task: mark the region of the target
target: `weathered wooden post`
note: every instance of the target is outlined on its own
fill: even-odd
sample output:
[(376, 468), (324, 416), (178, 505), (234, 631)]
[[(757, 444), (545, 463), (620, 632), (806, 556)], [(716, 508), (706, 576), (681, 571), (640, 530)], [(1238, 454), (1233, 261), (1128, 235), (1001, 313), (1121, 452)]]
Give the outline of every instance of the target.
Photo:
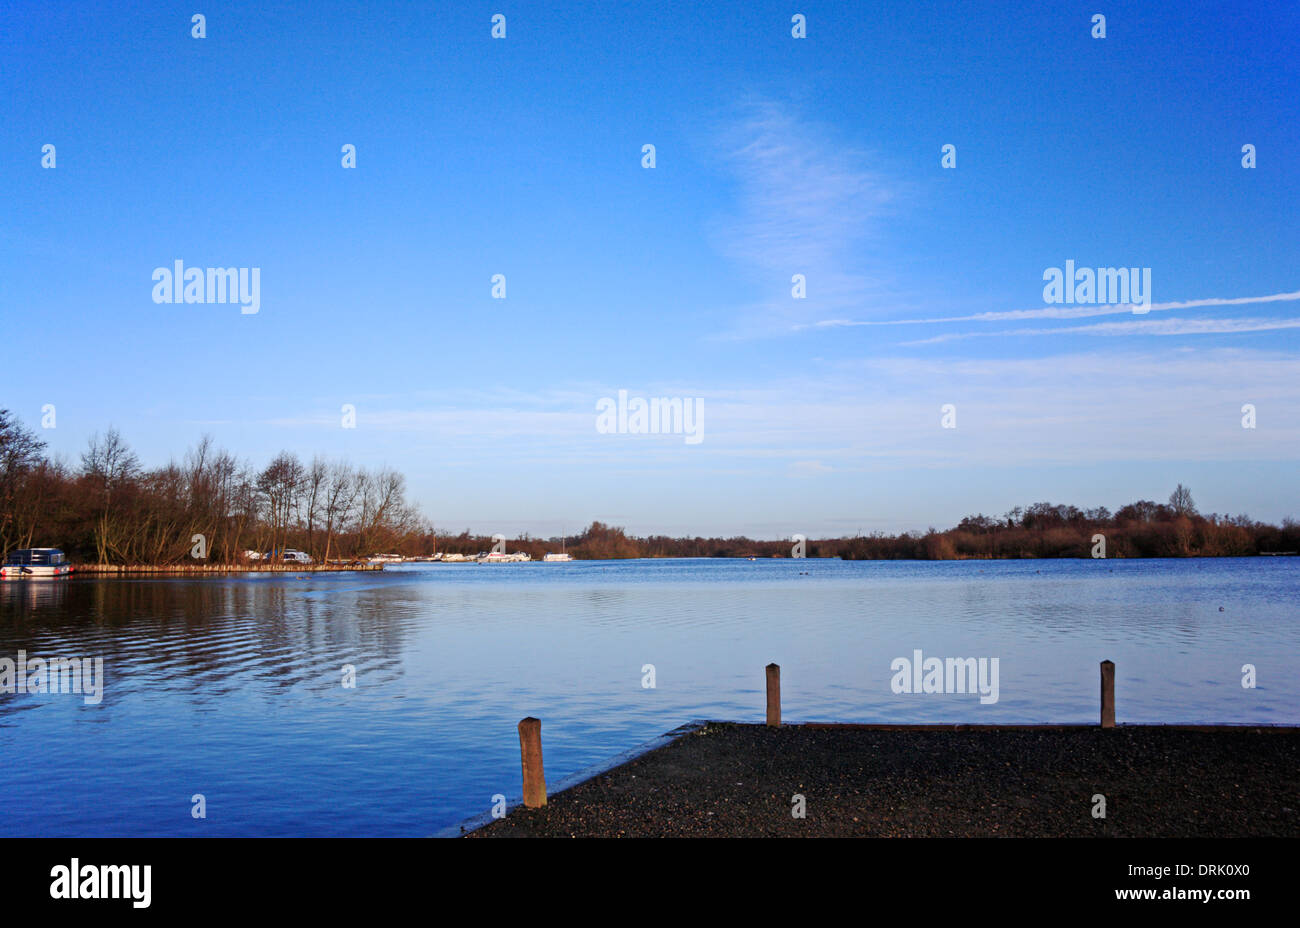
[(1108, 660), (1101, 661), (1100, 668), (1101, 698), (1101, 728), (1115, 728), (1114, 663)]
[(770, 663), (766, 668), (767, 701), (766, 706), (766, 724), (770, 726), (779, 727), (781, 723), (780, 669), (776, 663)]
[(518, 729), (520, 740), (524, 806), (531, 808), (538, 808), (546, 805), (547, 798), (540, 733), (541, 723), (538, 718), (528, 717), (519, 722)]

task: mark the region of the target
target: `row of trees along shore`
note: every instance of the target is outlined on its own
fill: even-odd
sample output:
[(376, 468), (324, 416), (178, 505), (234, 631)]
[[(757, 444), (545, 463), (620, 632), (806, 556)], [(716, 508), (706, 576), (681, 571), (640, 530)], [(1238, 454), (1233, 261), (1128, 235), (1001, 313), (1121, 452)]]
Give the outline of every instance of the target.
[[(124, 565), (193, 565), (194, 535), (203, 535), (209, 564), (241, 564), (245, 551), (303, 550), (319, 561), (349, 561), (384, 552), (416, 557), (440, 552), (473, 555), (493, 549), (493, 537), (483, 534), (437, 532), (405, 498), (404, 475), (391, 469), (368, 470), (318, 456), (306, 463), (285, 450), (259, 470), (203, 438), (178, 462), (146, 470), (115, 429), (91, 438), (77, 465), (47, 457), (44, 443), (6, 410), (0, 409), (0, 554), (21, 547), (58, 546), (77, 563)], [(1288, 517), (1279, 527), (1238, 516), (1198, 513), (1190, 491), (1179, 484), (1165, 505), (1141, 499), (1113, 512), (1040, 502), (999, 516), (969, 515), (952, 529), (807, 540), (806, 556), (854, 559), (923, 559), (1091, 557), (1102, 534), (1107, 557), (1245, 556), (1300, 552), (1300, 525)], [(790, 557), (790, 539), (636, 537), (617, 527), (595, 521), (579, 534), (542, 539), (525, 535), (507, 542), (508, 551), (525, 551), (534, 558), (563, 549), (578, 559), (657, 557)]]
[[(1300, 523), (1287, 517), (1280, 526), (1257, 522), (1245, 515), (1198, 514), (1190, 490), (1179, 484), (1165, 505), (1141, 499), (1112, 513), (1104, 507), (1086, 510), (1043, 502), (1013, 509), (1000, 517), (966, 516), (954, 529), (896, 534), (878, 534), (806, 541), (805, 556), (879, 560), (900, 559), (935, 560), (1029, 558), (1091, 558), (1095, 550), (1110, 558), (1225, 556), (1300, 553)], [(628, 537), (622, 530), (596, 522), (581, 535), (566, 539), (568, 551), (580, 558), (663, 557), (791, 557), (791, 540), (758, 541), (743, 537), (711, 538)], [(1104, 549), (1098, 547), (1099, 535), (1104, 537)]]
[(265, 552), (299, 548), (319, 561), (355, 559), (395, 547), (413, 548), (432, 544), (432, 536), (406, 501), (404, 475), (387, 468), (373, 471), (317, 456), (306, 464), (291, 452), (281, 452), (262, 469), (241, 461), (205, 436), (178, 462), (147, 470), (115, 429), (91, 438), (77, 465), (45, 456), (45, 442), (0, 408), (0, 553), (23, 547), (58, 546), (76, 563), (127, 565), (194, 564), (195, 535), (202, 535), (206, 563), (231, 564), (242, 562), (246, 550)]

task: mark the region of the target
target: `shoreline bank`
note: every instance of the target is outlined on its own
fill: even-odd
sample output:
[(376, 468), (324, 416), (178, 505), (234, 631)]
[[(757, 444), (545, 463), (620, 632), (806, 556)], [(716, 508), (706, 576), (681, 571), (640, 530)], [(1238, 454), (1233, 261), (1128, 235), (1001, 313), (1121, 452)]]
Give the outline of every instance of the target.
[(300, 573), (323, 572), (380, 571), (385, 566), (381, 564), (340, 565), (294, 564), (252, 565), (73, 565), (72, 575), (107, 576), (162, 574), (187, 575), (249, 573)]
[[(727, 722), (688, 726), (666, 743), (554, 793), (541, 808), (515, 807), (503, 818), (466, 826), (464, 837), (957, 837), (1000, 836), (1227, 837), (1300, 835), (1300, 727), (1143, 725), (1097, 726), (848, 725), (814, 724), (772, 726)], [(803, 818), (795, 816), (802, 796)]]

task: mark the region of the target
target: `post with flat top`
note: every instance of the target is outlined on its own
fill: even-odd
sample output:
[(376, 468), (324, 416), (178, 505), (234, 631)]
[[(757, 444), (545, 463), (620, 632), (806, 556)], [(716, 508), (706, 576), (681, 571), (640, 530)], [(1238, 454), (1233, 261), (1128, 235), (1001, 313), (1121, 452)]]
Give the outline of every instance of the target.
[(1115, 728), (1114, 662), (1106, 660), (1100, 663), (1101, 695), (1101, 728)]
[(531, 808), (546, 806), (547, 796), (544, 774), (540, 732), (541, 722), (538, 718), (528, 717), (519, 722), (518, 727), (520, 742), (523, 785), (523, 801), (525, 806)]
[(781, 723), (780, 669), (776, 663), (770, 663), (766, 668), (767, 699), (766, 706), (766, 724), (770, 726), (779, 727)]

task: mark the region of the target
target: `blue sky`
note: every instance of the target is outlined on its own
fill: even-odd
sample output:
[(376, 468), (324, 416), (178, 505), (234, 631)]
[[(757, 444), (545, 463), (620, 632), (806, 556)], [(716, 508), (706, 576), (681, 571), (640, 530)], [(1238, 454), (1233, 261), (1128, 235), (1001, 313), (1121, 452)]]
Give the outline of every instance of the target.
[[(834, 534), (950, 526), (966, 514), (1044, 500), (1113, 507), (1190, 484), (1202, 510), (1299, 516), (1300, 128), (1300, 9), (1291, 3), (1130, 4), (800, 3), (432, 4), (99, 4), (8, 3), (0, 12), (0, 401), (35, 428), (54, 403), (50, 450), (74, 460), (92, 432), (116, 425), (149, 465), (180, 456), (203, 432), (260, 467), (280, 448), (402, 469), (414, 499), (440, 528), (551, 534), (601, 518), (640, 533)], [(1045, 305), (1042, 273), (1071, 259), (1080, 267), (1151, 267), (1153, 308)], [(623, 388), (636, 395), (703, 399), (703, 440), (596, 432), (595, 403)], [(261, 306), (153, 303), (151, 273), (180, 259), (188, 266), (260, 268)], [(490, 38), (492, 14), (507, 16), (506, 39)], [(791, 38), (793, 13), (807, 16), (807, 39)], [(941, 405), (956, 406), (957, 428), (941, 429)], [(807, 299), (791, 297), (791, 275), (806, 275)], [(191, 38), (192, 13), (205, 14), (207, 38)], [(506, 275), (507, 299), (491, 298), (492, 275)], [(956, 145), (957, 168), (940, 167), (942, 145)], [(1244, 403), (1257, 406), (1257, 428), (1240, 427)], [(341, 428), (342, 404), (356, 406), (356, 429)], [(342, 145), (356, 145), (357, 168), (341, 167)], [(1106, 38), (1091, 38), (1094, 12), (1106, 15)], [(41, 168), (44, 144), (56, 145), (56, 168)], [(656, 145), (655, 169), (640, 166), (645, 143)], [(1257, 167), (1241, 167), (1245, 143), (1256, 146)]]

